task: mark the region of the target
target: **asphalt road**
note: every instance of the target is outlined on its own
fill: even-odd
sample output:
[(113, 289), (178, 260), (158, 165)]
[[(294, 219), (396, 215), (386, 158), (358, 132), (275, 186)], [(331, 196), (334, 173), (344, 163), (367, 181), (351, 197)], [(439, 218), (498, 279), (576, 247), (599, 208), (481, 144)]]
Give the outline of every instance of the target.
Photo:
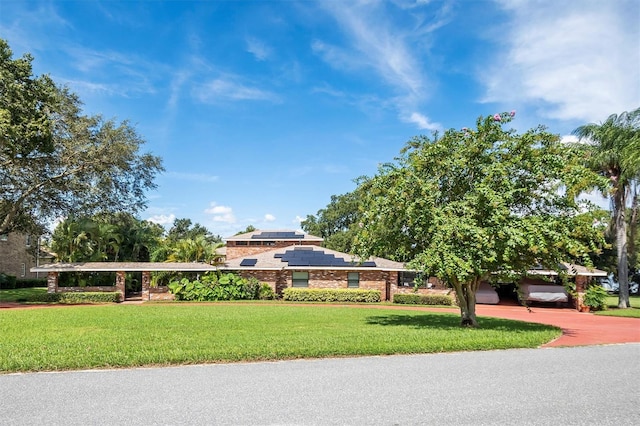
[(529, 424), (552, 425), (640, 425), (640, 344), (621, 345), (401, 356), (288, 361), (284, 362), (206, 365), (179, 367), (0, 375), (0, 424), (67, 425), (168, 424), (273, 425), (416, 425), (421, 424), (448, 425)]

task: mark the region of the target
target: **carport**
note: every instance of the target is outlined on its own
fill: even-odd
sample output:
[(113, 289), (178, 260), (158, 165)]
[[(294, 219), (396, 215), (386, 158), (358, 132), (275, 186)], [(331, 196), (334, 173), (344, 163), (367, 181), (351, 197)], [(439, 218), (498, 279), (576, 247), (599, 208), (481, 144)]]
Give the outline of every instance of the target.
[[(120, 301), (124, 301), (126, 297), (125, 278), (127, 272), (142, 272), (142, 300), (161, 300), (170, 298), (166, 287), (151, 288), (151, 272), (201, 272), (216, 271), (217, 267), (204, 263), (134, 262), (80, 262), (78, 263), (56, 263), (43, 265), (29, 269), (32, 272), (47, 273), (47, 293), (70, 292), (102, 292), (115, 291), (120, 293)], [(59, 275), (63, 272), (116, 272), (115, 286), (58, 287)]]

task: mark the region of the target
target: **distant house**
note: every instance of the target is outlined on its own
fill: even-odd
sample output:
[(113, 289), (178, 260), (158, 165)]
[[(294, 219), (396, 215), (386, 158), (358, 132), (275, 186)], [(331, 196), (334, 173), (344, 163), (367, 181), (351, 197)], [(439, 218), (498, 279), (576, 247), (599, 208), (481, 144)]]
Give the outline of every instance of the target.
[(322, 247), (322, 238), (295, 231), (284, 230), (278, 231), (265, 231), (257, 230), (227, 238), (226, 253), (226, 261), (218, 269), (236, 273), (244, 277), (253, 277), (264, 283), (268, 283), (277, 294), (281, 294), (284, 289), (292, 287), (313, 288), (375, 289), (381, 291), (381, 300), (390, 300), (397, 291), (402, 273), (406, 271), (405, 264), (382, 258), (359, 259), (351, 255)]
[(40, 278), (47, 276), (37, 272), (31, 272), (30, 269), (45, 263), (50, 263), (52, 259), (51, 255), (40, 250), (38, 241), (38, 237), (15, 232), (7, 234), (0, 234), (0, 273), (14, 276), (19, 279)]

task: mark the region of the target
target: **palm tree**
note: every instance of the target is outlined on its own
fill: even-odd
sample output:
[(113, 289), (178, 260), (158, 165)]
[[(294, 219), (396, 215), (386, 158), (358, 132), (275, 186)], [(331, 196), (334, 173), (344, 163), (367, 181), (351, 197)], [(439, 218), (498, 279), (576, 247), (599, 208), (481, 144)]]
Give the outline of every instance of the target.
[(619, 308), (625, 308), (629, 307), (627, 224), (625, 217), (628, 195), (633, 184), (640, 176), (640, 108), (633, 111), (610, 115), (603, 123), (597, 124), (592, 123), (577, 128), (573, 133), (581, 139), (587, 140), (586, 151), (586, 159), (592, 168), (598, 171), (608, 178), (610, 186), (609, 194), (611, 198), (613, 209), (613, 219), (615, 227), (618, 265), (619, 295)]
[(52, 249), (56, 254), (57, 260), (66, 262), (88, 261), (94, 253), (94, 249), (90, 235), (90, 231), (91, 225), (88, 221), (75, 219), (74, 217), (68, 217), (56, 227), (52, 236)]

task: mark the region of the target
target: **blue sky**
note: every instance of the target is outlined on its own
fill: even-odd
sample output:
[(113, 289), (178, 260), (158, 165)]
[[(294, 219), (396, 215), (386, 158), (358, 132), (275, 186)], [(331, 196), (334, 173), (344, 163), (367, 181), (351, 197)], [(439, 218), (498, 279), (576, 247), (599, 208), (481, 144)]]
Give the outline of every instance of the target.
[(57, 83), (68, 85), (85, 102), (85, 113), (131, 121), (147, 143), (144, 148), (163, 158), (166, 172), (157, 178), (158, 189), (148, 194), (148, 209), (139, 216), (168, 225), (175, 218), (188, 218), (225, 237), (252, 225), (262, 229), (299, 229), (299, 220), (326, 206), (331, 195), (353, 191), (357, 176), (375, 174), (378, 164), (391, 161), (412, 136), (449, 128), (473, 126), (477, 116), (517, 110), (514, 127), (522, 131), (542, 123), (561, 136), (569, 135), (577, 126), (640, 106), (640, 3), (636, 0), (374, 1), (57, 1), (1, 0), (0, 5), (0, 36), (8, 41), (15, 55), (33, 54), (35, 74), (49, 73)]

